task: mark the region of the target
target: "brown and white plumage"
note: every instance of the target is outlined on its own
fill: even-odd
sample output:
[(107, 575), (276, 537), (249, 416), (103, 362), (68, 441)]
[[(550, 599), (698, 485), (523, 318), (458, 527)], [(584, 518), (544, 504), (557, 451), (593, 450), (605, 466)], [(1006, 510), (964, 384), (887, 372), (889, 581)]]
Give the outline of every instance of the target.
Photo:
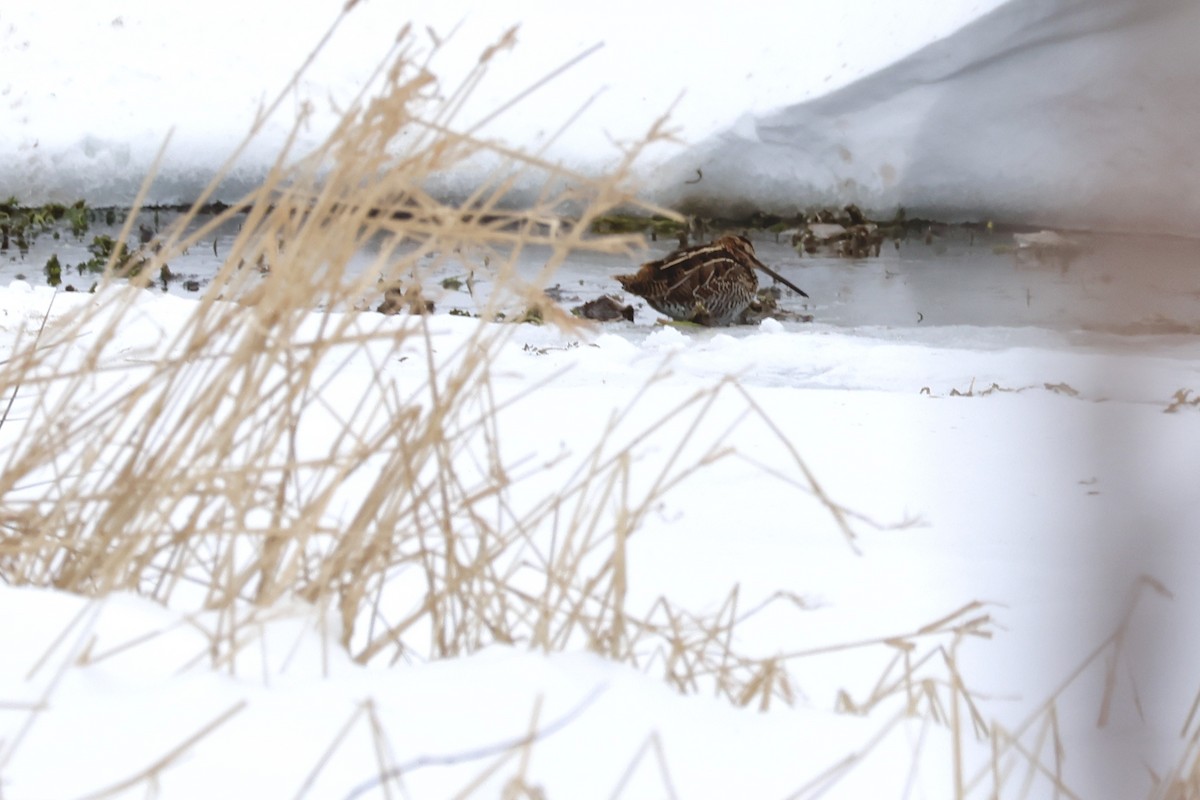
[(729, 325), (737, 321), (756, 296), (758, 287), (755, 270), (759, 269), (803, 296), (808, 297), (806, 293), (760, 262), (755, 255), (753, 245), (747, 237), (739, 235), (726, 235), (710, 244), (678, 249), (660, 260), (646, 263), (635, 274), (615, 276), (626, 291), (644, 298), (653, 308), (675, 319), (713, 326)]

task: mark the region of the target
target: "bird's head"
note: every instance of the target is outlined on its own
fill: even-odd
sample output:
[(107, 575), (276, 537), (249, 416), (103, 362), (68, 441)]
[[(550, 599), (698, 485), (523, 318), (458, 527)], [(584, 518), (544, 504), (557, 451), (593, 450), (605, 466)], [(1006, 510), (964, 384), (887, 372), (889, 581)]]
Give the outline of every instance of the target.
[(714, 244), (722, 246), (730, 250), (741, 253), (750, 258), (756, 260), (754, 247), (749, 238), (744, 235), (736, 234), (730, 234), (721, 237)]
[(715, 243), (744, 256), (748, 264), (754, 268), (758, 269), (785, 285), (803, 297), (808, 297), (807, 293), (800, 289), (777, 272), (764, 264), (756, 257), (753, 245), (749, 238), (743, 235), (725, 235)]

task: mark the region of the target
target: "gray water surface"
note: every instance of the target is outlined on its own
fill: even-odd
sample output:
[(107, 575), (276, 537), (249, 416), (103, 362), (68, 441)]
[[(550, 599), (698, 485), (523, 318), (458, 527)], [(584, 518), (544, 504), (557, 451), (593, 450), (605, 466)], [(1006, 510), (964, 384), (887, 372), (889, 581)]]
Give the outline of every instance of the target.
[[(1067, 234), (1074, 245), (1067, 250), (1030, 251), (1017, 248), (1012, 235), (951, 229), (928, 244), (920, 238), (884, 245), (878, 257), (859, 259), (803, 255), (770, 233), (751, 234), (760, 258), (809, 293), (809, 300), (782, 288), (781, 307), (795, 315), (784, 322), (790, 327), (806, 325), (795, 317), (812, 316), (812, 324), (840, 329), (883, 329), (918, 334), (920, 329), (953, 326), (1041, 329), (1067, 333), (1130, 337), (1200, 335), (1200, 240), (1154, 236)], [(638, 309), (635, 322), (607, 323), (615, 331), (633, 331), (653, 325), (660, 317), (639, 298), (624, 295), (612, 275), (635, 270), (639, 262), (623, 257), (578, 252), (549, 281), (568, 308), (604, 294), (618, 295)], [(87, 245), (97, 233), (117, 237), (120, 227), (94, 225), (80, 241), (63, 230), (57, 240), (43, 233), (24, 254), (15, 245), (0, 254), (0, 284), (21, 277), (35, 285), (45, 284), (44, 263), (55, 252), (63, 266), (63, 282), (86, 292), (98, 276), (79, 274), (72, 266), (90, 257)], [(477, 312), (490, 287), (490, 271), (479, 260), (450, 253), (431, 257), (422, 280), (439, 311)], [(214, 276), (239, 229), (234, 220), (169, 265), (176, 278), (155, 290), (195, 297)], [(523, 250), (516, 262), (521, 275), (533, 279), (544, 266), (550, 250), (534, 247)], [(650, 242), (643, 260), (659, 258), (671, 251), (674, 242)], [(143, 211), (133, 224), (135, 241), (139, 228), (155, 231), (155, 217)], [(443, 288), (444, 278), (465, 279), (472, 275), (475, 290)], [(377, 251), (367, 250), (350, 267), (359, 270), (373, 261)], [(364, 298), (363, 305), (374, 308), (381, 298)], [(171, 222), (164, 214), (158, 221), (160, 229)], [(762, 286), (773, 281), (762, 275)], [(491, 263), (505, 260), (501, 253)]]

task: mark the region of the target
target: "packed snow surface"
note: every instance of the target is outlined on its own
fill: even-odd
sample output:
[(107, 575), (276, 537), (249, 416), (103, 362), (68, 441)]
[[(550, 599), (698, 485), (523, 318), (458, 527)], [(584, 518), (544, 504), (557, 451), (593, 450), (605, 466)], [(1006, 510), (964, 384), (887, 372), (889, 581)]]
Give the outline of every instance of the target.
[[(761, 207), (788, 214), (799, 204), (856, 202), (866, 208), (887, 209), (898, 207), (942, 219), (1003, 219), (1053, 225), (1124, 230), (1153, 230), (1195, 235), (1200, 217), (1200, 185), (1195, 134), (1200, 123), (1200, 98), (1193, 88), (1200, 61), (1193, 34), (1200, 26), (1200, 6), (1179, 0), (1012, 0), (954, 33), (887, 67), (824, 96), (760, 114), (674, 158), (655, 183), (672, 202), (701, 207)], [(686, 183), (698, 170), (705, 176), (700, 183)]]
[[(431, 63), (447, 93), (457, 87), (485, 48), (519, 23), (516, 47), (491, 59), (489, 73), (457, 119), (468, 128), (581, 54), (590, 54), (488, 123), (481, 134), (536, 149), (576, 169), (596, 172), (616, 162), (619, 143), (637, 141), (668, 108), (681, 143), (656, 145), (643, 158), (640, 176), (650, 198), (687, 207), (728, 212), (758, 208), (788, 214), (812, 205), (852, 202), (885, 213), (897, 208), (943, 217), (1192, 233), (1200, 216), (1194, 134), (1200, 119), (1200, 98), (1192, 89), (1200, 58), (1192, 44), (1200, 9), (1185, 0), (983, 0), (950, 4), (760, 3), (751, 14), (729, 1), (690, 7), (624, 2), (569, 7), (528, 0), (485, 6), (447, 2), (419, 8), (359, 3), (238, 160), (222, 192), (227, 200), (251, 186), (273, 160), (301, 110), (310, 109), (299, 139), (302, 150), (328, 132), (404, 25), (411, 22), (413, 53), (423, 58), (442, 42)], [(280, 92), (342, 6), (329, 0), (296, 12), (287, 4), (218, 2), (183, 6), (134, 0), (116, 8), (60, 2), (5, 7), (0, 13), (0, 189), (28, 202), (85, 198), (93, 204), (129, 205), (168, 134), (172, 134), (150, 201), (192, 200), (245, 134), (260, 109)], [(470, 185), (489, 164), (473, 164), (447, 179), (444, 190)]]
[[(936, 39), (995, 6), (999, 0), (972, 0), (947, 11), (934, 5), (883, 9), (866, 0), (798, 8), (785, 2), (762, 4), (752, 16), (728, 0), (694, 6), (685, 13), (672, 3), (617, 2), (566, 6), (544, 0), (497, 3), (446, 2), (419, 6), (361, 2), (349, 15), (240, 161), (227, 195), (251, 184), (273, 160), (306, 101), (313, 105), (300, 137), (301, 145), (318, 142), (364, 85), (402, 29), (411, 24), (413, 58), (421, 62), (441, 43), (430, 64), (448, 95), (507, 30), (518, 25), (516, 48), (497, 55), (456, 121), (467, 128), (579, 55), (598, 49), (489, 124), (481, 133), (530, 148), (547, 147), (547, 156), (592, 171), (611, 165), (619, 155), (615, 142), (637, 141), (667, 111), (685, 143), (730, 127), (744, 114), (766, 111), (847, 83)], [(104, 7), (61, 0), (0, 9), (0, 103), (9, 122), (0, 126), (0, 185), (27, 201), (84, 197), (94, 204), (129, 204), (169, 132), (173, 134), (151, 201), (191, 201), (246, 133), (261, 107), (281, 92), (343, 8), (340, 0), (308, 3), (300, 14), (290, 3), (222, 0), (189, 6), (134, 0)], [(555, 133), (582, 107), (584, 113), (555, 139)], [(711, 57), (714, 52), (738, 52), (737, 60)]]
[[(984, 603), (968, 615), (990, 615), (991, 639), (945, 640), (986, 724), (1014, 733), (1032, 750), (1049, 719), (1041, 703), (1055, 696), (1054, 721), (1066, 752), (1061, 781), (1080, 797), (1149, 797), (1148, 767), (1161, 775), (1176, 764), (1187, 742), (1177, 738), (1196, 690), (1200, 655), (1192, 624), (1200, 607), (1195, 476), (1200, 468), (1200, 412), (1187, 401), (1164, 413), (1180, 391), (1200, 388), (1200, 345), (1192, 335), (1071, 337), (1045, 328), (949, 327), (854, 330), (769, 320), (754, 328), (687, 332), (639, 321), (576, 334), (520, 325), (492, 363), (496, 398), (515, 397), (537, 381), (550, 381), (501, 413), (497, 431), (515, 461), (561, 465), (530, 473), (529, 492), (560, 486), (563, 453), (585, 452), (613, 411), (645, 392), (621, 422), (636, 427), (696, 392), (735, 374), (747, 394), (726, 390), (693, 445), (730, 430), (738, 455), (716, 462), (673, 489), (629, 543), (628, 608), (647, 609), (660, 595), (698, 613), (718, 608), (735, 585), (746, 610), (782, 590), (801, 602), (761, 611), (741, 628), (738, 645), (767, 655), (819, 651), (831, 645), (910, 634), (975, 600)], [(95, 604), (59, 592), (9, 586), (0, 589), (0, 776), (6, 798), (69, 797), (121, 784), (184, 744), (183, 754), (152, 777), (165, 797), (280, 796), (380, 796), (378, 745), (413, 797), (442, 797), (466, 787), (533, 728), (544, 732), (524, 767), (514, 758), (484, 780), (481, 796), (494, 796), (517, 773), (552, 796), (787, 797), (886, 732), (825, 797), (952, 796), (953, 746), (947, 726), (920, 715), (905, 719), (898, 697), (862, 716), (835, 713), (839, 689), (861, 703), (896, 651), (887, 644), (788, 659), (800, 694), (763, 712), (672, 690), (655, 678), (582, 652), (547, 654), (496, 646), (469, 658), (358, 667), (339, 650), (332, 611), (296, 604), (262, 610), (233, 662), (214, 669), (205, 652), (218, 619), (117, 594)], [(142, 291), (111, 349), (116, 366), (174, 335), (199, 302)], [(110, 295), (64, 294), (14, 281), (0, 291), (4, 350), (20, 331), (36, 332), (49, 308), (48, 332), (73, 308), (110, 299)], [(413, 362), (394, 358), (381, 367), (366, 355), (342, 367), (330, 402), (343, 404), (378, 385), (403, 385)], [(831, 498), (855, 513), (857, 555), (824, 507), (808, 495), (787, 442)], [(438, 314), (428, 320), (434, 352), (453, 353), (483, 321)], [(975, 738), (964, 716), (964, 769), (985, 775), (973, 792), (988, 795), (991, 742)], [(672, 448), (678, 426), (642, 442), (632, 463), (653, 462)], [(36, 398), (20, 392), (3, 434), (16, 437)], [(403, 328), (415, 319), (366, 314), (360, 325)], [(938, 655), (920, 672), (946, 691), (946, 665)], [(1143, 591), (1117, 648), (1111, 640), (1140, 585)], [(307, 428), (304, 448), (323, 453), (320, 426)], [(148, 783), (136, 780), (121, 796), (144, 796)], [(1031, 796), (1054, 796), (1042, 774)], [(87, 347), (88, 331), (65, 347)], [(1118, 675), (1107, 702), (1105, 676)]]

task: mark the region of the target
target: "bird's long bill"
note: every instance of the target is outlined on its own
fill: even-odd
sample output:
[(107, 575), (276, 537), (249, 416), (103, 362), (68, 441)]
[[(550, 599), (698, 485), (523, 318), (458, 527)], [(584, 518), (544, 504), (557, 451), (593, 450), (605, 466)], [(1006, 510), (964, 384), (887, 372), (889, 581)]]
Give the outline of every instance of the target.
[(782, 283), (803, 297), (808, 298), (808, 294), (799, 288), (775, 271), (768, 267), (755, 257), (752, 257), (755, 266), (774, 279)]

